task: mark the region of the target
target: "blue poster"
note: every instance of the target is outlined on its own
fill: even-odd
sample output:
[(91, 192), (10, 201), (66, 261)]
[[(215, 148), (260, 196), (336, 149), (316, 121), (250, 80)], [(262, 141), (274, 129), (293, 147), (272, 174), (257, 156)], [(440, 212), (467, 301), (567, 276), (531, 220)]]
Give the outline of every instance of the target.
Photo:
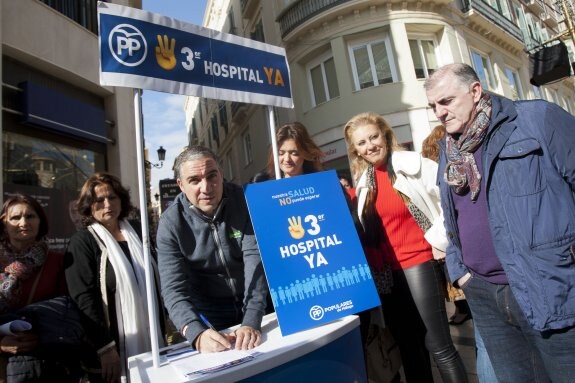
[(380, 301), (336, 172), (334, 170), (246, 185), (246, 197), (278, 320), (282, 334), (287, 335), (323, 324), (351, 314), (357, 313), (380, 305)]
[(108, 3), (100, 2), (98, 8), (100, 55), (100, 85), (122, 86), (224, 100), (293, 108), (288, 64), (283, 48), (194, 25), (142, 10)]

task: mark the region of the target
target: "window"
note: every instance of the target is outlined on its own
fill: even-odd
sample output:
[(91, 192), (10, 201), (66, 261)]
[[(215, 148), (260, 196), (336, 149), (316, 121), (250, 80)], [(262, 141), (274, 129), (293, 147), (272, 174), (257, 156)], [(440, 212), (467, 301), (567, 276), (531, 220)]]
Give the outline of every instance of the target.
[(409, 38), (409, 45), (417, 79), (428, 78), (431, 73), (438, 68), (435, 51), (435, 45), (432, 39), (427, 39)]
[(216, 116), (212, 116), (211, 121), (211, 134), (213, 139), (216, 143), (217, 146), (219, 146), (219, 133), (218, 126), (216, 118)]
[(253, 30), (250, 34), (250, 39), (262, 42), (265, 42), (265, 39), (263, 25), (261, 18), (258, 23), (254, 26)]
[(198, 138), (196, 123), (196, 119), (194, 117), (192, 120), (192, 127), (191, 140), (191, 144), (195, 144), (197, 142)]
[[(573, 51), (572, 45), (568, 43), (565, 44), (565, 45), (567, 49), (570, 63), (574, 63), (575, 61), (575, 55)], [(573, 68), (571, 71), (572, 75), (573, 73)]]
[(326, 57), (324, 56), (319, 59), (312, 62), (308, 67), (308, 75), (313, 103), (314, 106), (321, 104), (335, 97), (339, 97), (339, 90), (334, 60), (332, 56)]
[(243, 145), (244, 149), (244, 155), (245, 165), (249, 165), (253, 161), (252, 152), (251, 139), (249, 131), (242, 136)]
[(494, 90), (497, 88), (492, 68), (491, 63), (488, 57), (476, 51), (472, 51), (472, 56), (473, 66), (480, 79), (482, 86), (485, 90)]
[(224, 130), (224, 132), (227, 136), (228, 130), (228, 126), (227, 115), (226, 104), (223, 100), (218, 103), (219, 113), (219, 117), (220, 123)]
[(526, 45), (529, 45), (529, 30), (528, 30), (524, 12), (522, 8), (519, 5), (512, 3), (512, 6), (515, 13), (516, 23), (520, 29), (522, 33), (523, 40), (525, 41)]
[(548, 93), (550, 97), (550, 100), (554, 103), (558, 105), (559, 105), (557, 93), (554, 89), (548, 88), (547, 89)]
[(517, 72), (509, 68), (505, 68), (505, 73), (510, 87), (513, 93), (511, 98), (514, 100), (524, 99), (524, 98), (519, 78)]
[(533, 90), (534, 96), (536, 99), (543, 99), (542, 95), (540, 91), (540, 88), (536, 86), (533, 86)]
[(508, 19), (511, 20), (511, 16), (508, 3), (507, 4), (507, 0), (487, 0), (488, 4), (493, 8), (499, 13), (504, 16)]
[(101, 152), (88, 149), (82, 149), (64, 144), (56, 139), (52, 140), (9, 132), (4, 132), (2, 149), (3, 161), (3, 180), (5, 184), (26, 185), (39, 188), (54, 189), (76, 193), (87, 178), (95, 172), (103, 170), (105, 165), (104, 151), (100, 147)]
[(199, 108), (200, 123), (203, 123), (204, 120), (203, 115), (203, 110), (204, 100), (200, 100), (198, 110)]
[(375, 41), (361, 44), (354, 45), (350, 47), (351, 52), (350, 56), (352, 60), (352, 65), (354, 72), (354, 79), (357, 90), (392, 82), (395, 81), (395, 68), (393, 67), (392, 54), (387, 36), (384, 40)]
[(525, 14), (527, 25), (529, 32), (529, 36), (533, 43), (540, 43), (542, 42), (541, 29), (539, 24), (537, 21), (535, 16), (530, 13)]
[(225, 156), (226, 159), (225, 176), (228, 181), (231, 181), (233, 178), (233, 164), (231, 152)]
[(235, 24), (234, 14), (233, 7), (230, 7), (227, 18), (228, 19), (229, 27), (229, 33), (232, 34), (237, 35), (237, 30)]

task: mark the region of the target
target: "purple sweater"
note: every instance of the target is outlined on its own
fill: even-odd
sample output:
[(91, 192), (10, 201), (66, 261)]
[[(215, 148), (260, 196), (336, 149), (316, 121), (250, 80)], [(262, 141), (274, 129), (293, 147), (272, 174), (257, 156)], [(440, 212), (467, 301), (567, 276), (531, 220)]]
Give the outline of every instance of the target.
[[(454, 202), (461, 245), (463, 261), (467, 267), (479, 276), (488, 281), (495, 284), (509, 284), (502, 266), (496, 254), (489, 226), (486, 193), (481, 189), (475, 202), (472, 202), (469, 192), (464, 195), (458, 195), (451, 189)], [(482, 146), (473, 154), (480, 174), (483, 174), (482, 154), (483, 150)], [(481, 181), (481, 187), (483, 188), (485, 183)]]

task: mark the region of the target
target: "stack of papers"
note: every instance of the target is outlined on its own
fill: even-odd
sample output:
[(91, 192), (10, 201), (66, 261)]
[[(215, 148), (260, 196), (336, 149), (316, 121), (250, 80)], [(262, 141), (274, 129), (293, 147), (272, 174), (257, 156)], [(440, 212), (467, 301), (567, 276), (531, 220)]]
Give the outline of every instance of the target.
[[(224, 370), (253, 360), (262, 353), (253, 351), (245, 351), (230, 350), (222, 352), (198, 354), (197, 352), (180, 354), (182, 357), (168, 359), (171, 365), (177, 372), (181, 376), (188, 379), (199, 376)], [(188, 356), (195, 356), (192, 358)]]

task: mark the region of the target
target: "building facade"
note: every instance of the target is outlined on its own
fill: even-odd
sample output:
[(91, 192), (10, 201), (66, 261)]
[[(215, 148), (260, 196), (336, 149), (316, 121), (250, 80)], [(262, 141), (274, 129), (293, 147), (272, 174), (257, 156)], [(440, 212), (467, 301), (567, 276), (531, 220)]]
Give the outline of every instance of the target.
[[(294, 110), (275, 108), (276, 125), (296, 119), (305, 125), (324, 152), (324, 167), (347, 173), (349, 169), (342, 127), (355, 114), (366, 111), (381, 113), (393, 127), (400, 142), (409, 148), (420, 150), (422, 141), (438, 122), (428, 106), (423, 83), (432, 71), (442, 65), (455, 62), (464, 62), (473, 66), (479, 75), (484, 89), (514, 99), (530, 99), (541, 98), (557, 103), (571, 113), (575, 112), (573, 75), (539, 88), (530, 84), (529, 52), (568, 29), (563, 16), (573, 17), (571, 3), (562, 4), (548, 0), (441, 0), (429, 1), (277, 0), (271, 1), (245, 0), (208, 1), (204, 25), (222, 31), (285, 47), (290, 68)], [(243, 184), (265, 166), (270, 144), (270, 137), (266, 107), (197, 98), (186, 112), (191, 143), (204, 143), (220, 153), (227, 178)], [(565, 42), (573, 63), (573, 42), (567, 33)]]
[[(99, 85), (99, 59), (96, 0), (1, 0), (0, 5), (0, 40), (2, 92), (0, 98), (2, 109), (0, 124), (2, 144), (0, 195), (5, 198), (16, 192), (25, 192), (37, 198), (48, 214), (53, 248), (61, 250), (79, 222), (72, 208), (83, 182), (96, 171), (108, 171), (119, 177), (124, 185), (130, 188), (133, 202), (138, 202), (138, 188), (133, 90), (125, 88), (103, 87)], [(141, 0), (112, 1), (122, 5), (141, 8)]]

